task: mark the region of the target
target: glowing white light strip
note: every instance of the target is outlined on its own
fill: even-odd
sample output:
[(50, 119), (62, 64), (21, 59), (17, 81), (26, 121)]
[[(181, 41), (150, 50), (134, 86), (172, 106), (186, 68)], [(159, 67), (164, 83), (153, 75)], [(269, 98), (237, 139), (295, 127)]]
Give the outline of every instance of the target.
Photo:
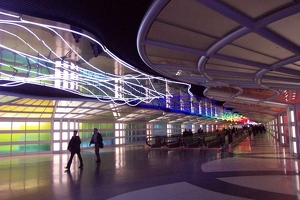
[[(12, 87), (27, 83), (35, 84), (60, 89), (86, 97), (92, 97), (97, 99), (102, 102), (111, 102), (122, 105), (127, 104), (133, 106), (142, 102), (149, 103), (155, 99), (166, 98), (166, 105), (170, 104), (172, 96), (169, 89), (168, 83), (180, 85), (181, 92), (193, 96), (190, 91), (191, 85), (145, 74), (117, 57), (98, 41), (90, 36), (86, 34), (61, 27), (24, 20), (20, 15), (16, 15), (0, 12), (0, 29), (2, 35), (6, 35), (30, 49), (26, 52), (21, 52), (22, 47), (14, 50), (15, 46), (9, 46), (4, 43), (0, 45), (1, 49), (0, 55), (4, 51), (14, 54), (14, 63), (18, 63), (17, 56), (28, 62), (21, 63), (21, 66), (9, 63), (2, 59), (1, 66), (13, 69), (8, 71), (0, 70), (0, 80), (9, 80), (10, 82), (2, 84), (0, 86), (8, 87)], [(71, 33), (75, 33), (101, 47), (105, 53), (125, 67), (131, 70), (134, 74), (127, 75), (107, 73), (99, 69), (101, 66), (94, 66), (82, 57), (63, 36), (69, 36), (70, 38)], [(59, 55), (55, 50), (51, 49), (51, 45), (42, 39), (41, 31), (45, 31), (55, 36), (55, 42), (59, 42), (64, 48), (65, 52), (71, 52), (75, 54), (76, 58), (88, 66), (91, 70), (76, 66), (64, 55)], [(180, 109), (184, 111), (185, 107), (184, 100), (180, 98)], [(31, 38), (19, 36), (19, 32), (25, 32)], [(49, 55), (45, 55), (39, 50), (43, 48), (49, 51)], [(236, 120), (238, 116), (225, 115), (230, 120)], [(201, 103), (199, 103), (199, 114), (202, 114)], [(30, 65), (36, 65), (36, 71), (32, 70)], [(194, 109), (193, 104), (188, 107), (192, 110)], [(155, 81), (161, 82), (157, 87)], [(12, 17), (17, 19), (12, 20), (7, 20)], [(159, 87), (165, 86), (164, 91)], [(29, 44), (33, 39), (35, 43)], [(6, 15), (2, 20), (1, 15)], [(43, 73), (45, 69), (49, 73)], [(186, 87), (186, 91), (181, 90)], [(206, 116), (207, 114), (207, 104), (206, 107)], [(36, 47), (33, 45), (41, 45)], [(51, 54), (52, 58), (48, 58)]]
[[(137, 105), (141, 102), (150, 102), (156, 98), (163, 98), (167, 96), (173, 96), (168, 91), (161, 92), (153, 85), (153, 80), (159, 80), (165, 83), (173, 83), (183, 85), (187, 88), (187, 92), (191, 95), (190, 90), (190, 84), (167, 80), (165, 78), (148, 75), (138, 70), (120, 59), (111, 52), (97, 40), (86, 34), (60, 27), (44, 24), (22, 19), (20, 15), (16, 15), (0, 12), (0, 16), (5, 14), (6, 18), (12, 17), (20, 20), (13, 20), (1, 19), (0, 23), (4, 28), (0, 29), (1, 32), (15, 38), (16, 41), (20, 41), (30, 49), (30, 53), (35, 51), (36, 55), (34, 55), (17, 50), (4, 44), (0, 44), (1, 48), (30, 61), (30, 64), (39, 66), (48, 70), (50, 74), (47, 74), (8, 64), (2, 61), (0, 65), (13, 68), (16, 73), (11, 73), (4, 71), (0, 71), (0, 79), (13, 81), (0, 86), (11, 87), (27, 83), (47, 86), (62, 89), (72, 93), (87, 97), (93, 97), (98, 99), (99, 101), (112, 102), (119, 104)], [(122, 76), (108, 73), (101, 70), (84, 59), (63, 37), (67, 33), (75, 33), (84, 37), (94, 43), (99, 45), (109, 56), (134, 72), (136, 75), (128, 75)], [(78, 67), (78, 71), (73, 69), (73, 65), (65, 62), (62, 55), (58, 55), (35, 31), (39, 29), (43, 29), (57, 36), (55, 39), (60, 41), (66, 48), (76, 55), (77, 58), (92, 68), (91, 74), (84, 73), (90, 70)], [(20, 29), (28, 33), (29, 37), (33, 37), (41, 45), (48, 49), (50, 54), (63, 63), (58, 68), (54, 68), (55, 60), (51, 59), (39, 52), (37, 48), (27, 42), (28, 38), (23, 38), (12, 31)], [(27, 72), (37, 77), (23, 77)], [(122, 88), (116, 87), (115, 82), (118, 82)], [(113, 95), (117, 92), (120, 92), (120, 95)], [(5, 29), (6, 25), (11, 28)], [(11, 26), (17, 27), (12, 29)], [(43, 62), (48, 63), (46, 66)], [(22, 72), (23, 76), (19, 76)], [(143, 93), (147, 90), (147, 94)], [(147, 84), (141, 82), (147, 82)]]

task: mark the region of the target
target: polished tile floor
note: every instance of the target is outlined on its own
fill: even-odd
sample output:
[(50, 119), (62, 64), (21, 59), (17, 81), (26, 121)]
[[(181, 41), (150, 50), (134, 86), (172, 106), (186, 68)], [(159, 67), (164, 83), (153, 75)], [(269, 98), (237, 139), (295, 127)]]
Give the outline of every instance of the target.
[(217, 148), (204, 150), (183, 148), (171, 149), (152, 149), (146, 148), (142, 145), (121, 147), (107, 147), (101, 150), (102, 163), (98, 164), (94, 162), (94, 154), (92, 149), (83, 151), (84, 169), (78, 169), (79, 163), (76, 155), (69, 173), (65, 171), (64, 167), (67, 163), (70, 154), (0, 157), (0, 200), (13, 199), (32, 200), (61, 199), (66, 200), (70, 199), (129, 200), (183, 200), (216, 199), (220, 200), (245, 199), (269, 199), (273, 200), (280, 199), (284, 200), (295, 199), (300, 199), (299, 159), (294, 158), (289, 155), (289, 149), (279, 147), (267, 133), (246, 139), (234, 148), (223, 151)]

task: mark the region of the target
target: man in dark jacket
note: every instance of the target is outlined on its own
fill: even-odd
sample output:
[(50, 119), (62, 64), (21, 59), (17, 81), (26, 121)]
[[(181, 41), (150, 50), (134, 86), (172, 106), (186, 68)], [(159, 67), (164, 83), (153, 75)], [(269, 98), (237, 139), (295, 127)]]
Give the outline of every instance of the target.
[(100, 148), (103, 148), (103, 139), (101, 134), (99, 133), (97, 128), (94, 128), (94, 132), (93, 134), (89, 145), (91, 146), (91, 144), (95, 144), (95, 150), (96, 158), (97, 156), (96, 162), (101, 162), (100, 156), (99, 152)]
[(65, 168), (68, 170), (70, 170), (70, 166), (71, 166), (74, 155), (77, 154), (78, 157), (80, 161), (80, 165), (79, 168), (83, 168), (83, 161), (81, 156), (80, 149), (81, 140), (79, 136), (77, 136), (78, 131), (76, 130), (74, 130), (73, 133), (73, 135), (70, 141), (69, 140), (68, 149), (71, 153), (71, 155), (68, 162), (67, 166)]

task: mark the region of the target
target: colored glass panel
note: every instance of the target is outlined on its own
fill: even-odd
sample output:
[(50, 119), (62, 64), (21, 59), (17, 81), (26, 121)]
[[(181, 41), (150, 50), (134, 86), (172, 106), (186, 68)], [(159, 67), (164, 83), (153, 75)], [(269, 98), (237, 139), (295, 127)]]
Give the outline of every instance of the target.
[(36, 112), (44, 112), (45, 111), (45, 107), (38, 107), (33, 111)]
[(11, 122), (0, 122), (0, 130), (11, 130)]
[(5, 114), (1, 116), (7, 118), (12, 118), (16, 116), (18, 114), (16, 113), (5, 113)]
[(88, 128), (93, 130), (95, 128), (99, 129), (97, 130), (101, 129), (101, 124), (92, 124), (89, 126), (90, 127)]
[(17, 133), (19, 134), (15, 133), (13, 134), (12, 135), (12, 142), (26, 141), (25, 140), (25, 134), (23, 133)]
[[(0, 102), (2, 103), (6, 103), (14, 100), (15, 99), (19, 98), (17, 97), (11, 96), (1, 95)], [(3, 97), (5, 98), (2, 98)]]
[(10, 111), (15, 109), (18, 107), (14, 106), (6, 106), (1, 109), (5, 111)]
[(51, 122), (40, 122), (40, 130), (51, 130)]
[(38, 152), (39, 151), (38, 144), (26, 144), (26, 152)]
[(41, 114), (37, 114), (34, 113), (30, 114), (29, 113), (28, 118), (40, 118), (41, 116)]
[[(112, 132), (106, 132), (105, 136), (110, 137), (114, 137), (114, 133)], [(103, 134), (103, 136), (104, 136), (104, 135)]]
[(82, 138), (91, 138), (93, 133), (90, 131), (91, 132), (86, 132), (82, 133)]
[(107, 124), (100, 124), (100, 129), (106, 129), (107, 128)]
[(89, 146), (89, 141), (83, 141), (81, 145), (82, 145), (83, 148), (85, 148)]
[(42, 118), (52, 118), (52, 114), (43, 114), (39, 117)]
[(44, 100), (42, 104), (40, 105), (47, 106), (54, 106), (55, 102), (56, 101), (48, 100)]
[(39, 122), (26, 122), (26, 130), (39, 130)]
[(51, 137), (50, 133), (40, 133), (40, 140), (50, 140), (51, 138)]
[(38, 141), (39, 140), (39, 136), (38, 133), (26, 133), (26, 141)]
[(0, 134), (0, 142), (11, 142), (11, 134)]
[(92, 123), (83, 123), (83, 129), (91, 129), (91, 131), (94, 127), (94, 124)]
[(17, 112), (21, 112), (27, 108), (23, 106), (17, 106), (19, 107), (15, 107), (13, 111)]
[(108, 125), (107, 123), (107, 129), (114, 129), (114, 124), (113, 123), (109, 123)]
[(88, 129), (92, 129), (91, 130), (95, 128), (95, 125), (92, 123), (88, 123)]
[(6, 106), (7, 107), (9, 106), (5, 105), (1, 105), (0, 108), (0, 110), (4, 110)]
[(38, 105), (36, 106), (42, 105), (40, 104), (44, 101), (39, 99), (37, 100), (32, 104), (34, 105)]
[(19, 145), (12, 145), (11, 148), (11, 152), (14, 153), (24, 153), (25, 149), (25, 145), (23, 144)]
[(33, 112), (35, 108), (36, 107), (28, 107), (23, 111), (28, 112)]
[(79, 133), (81, 138), (87, 138), (87, 134), (89, 133), (86, 132), (81, 132)]
[(88, 125), (86, 123), (82, 123), (82, 129), (88, 129)]
[(15, 116), (15, 118), (27, 118), (29, 114), (30, 113), (17, 113)]
[(40, 144), (40, 149), (38, 150), (43, 151), (50, 151), (50, 144)]
[(28, 101), (27, 100), (26, 105), (34, 105), (34, 104), (36, 100), (34, 99), (27, 99)]
[(11, 145), (0, 145), (0, 154), (9, 154), (11, 150)]
[(13, 122), (12, 126), (12, 130), (25, 130), (25, 122)]

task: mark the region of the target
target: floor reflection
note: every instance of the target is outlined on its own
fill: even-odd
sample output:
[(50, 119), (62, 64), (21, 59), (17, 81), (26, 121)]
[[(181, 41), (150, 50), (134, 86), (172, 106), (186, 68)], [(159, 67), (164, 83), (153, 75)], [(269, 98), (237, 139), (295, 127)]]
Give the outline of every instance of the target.
[[(183, 185), (188, 186), (178, 191), (178, 199), (208, 199), (238, 199), (242, 198), (249, 199), (297, 199), (299, 191), (299, 160), (290, 156), (288, 148), (278, 146), (267, 135), (259, 135), (244, 140), (234, 148), (223, 150), (219, 148), (205, 150), (197, 148), (172, 148), (152, 149), (146, 148), (142, 145), (138, 146), (106, 147), (101, 150), (101, 163), (95, 163), (93, 149), (83, 151), (82, 155), (84, 163), (84, 169), (79, 169), (79, 159), (75, 156), (69, 172), (64, 170), (70, 155), (68, 154), (14, 156), (10, 157), (0, 157), (0, 188), (1, 200), (12, 199), (44, 199), (108, 199), (116, 196), (120, 199), (126, 195), (130, 199), (134, 199), (129, 194), (134, 194), (138, 191), (166, 194), (169, 199), (173, 199), (172, 195), (175, 191), (171, 189), (174, 185), (178, 186)], [(168, 193), (161, 191), (161, 188), (170, 189)], [(190, 193), (192, 187), (195, 194)], [(154, 195), (159, 200), (159, 196)]]

